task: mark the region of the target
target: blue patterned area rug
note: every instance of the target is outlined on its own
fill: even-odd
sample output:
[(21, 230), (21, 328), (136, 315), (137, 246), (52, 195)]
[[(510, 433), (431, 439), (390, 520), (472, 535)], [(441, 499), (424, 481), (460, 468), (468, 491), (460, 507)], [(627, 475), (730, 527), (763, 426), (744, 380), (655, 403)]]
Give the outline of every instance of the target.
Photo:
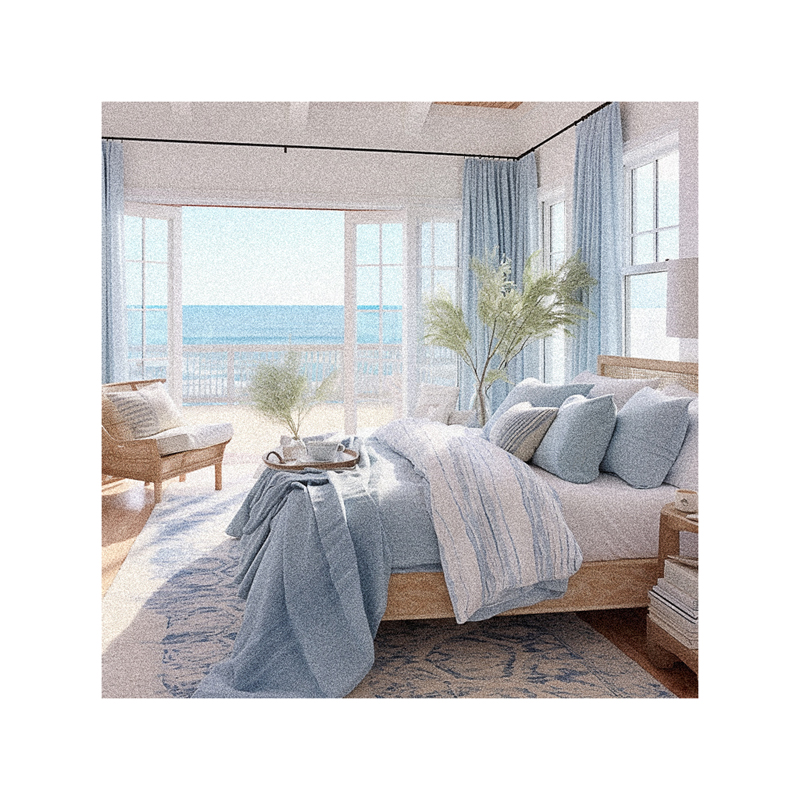
[[(252, 468), (233, 466), (226, 469), (223, 492), (209, 491), (203, 475), (188, 476), (186, 483), (171, 482), (103, 600), (103, 698), (189, 698), (206, 672), (231, 651), (242, 618), (244, 601), (238, 598), (233, 580), (238, 558), (238, 543), (225, 535), (225, 529), (253, 482)], [(665, 698), (675, 696), (596, 631), (572, 613), (497, 618), (458, 626), (454, 620), (399, 621), (382, 623), (375, 642), (376, 659), (372, 670), (351, 694), (351, 698)]]

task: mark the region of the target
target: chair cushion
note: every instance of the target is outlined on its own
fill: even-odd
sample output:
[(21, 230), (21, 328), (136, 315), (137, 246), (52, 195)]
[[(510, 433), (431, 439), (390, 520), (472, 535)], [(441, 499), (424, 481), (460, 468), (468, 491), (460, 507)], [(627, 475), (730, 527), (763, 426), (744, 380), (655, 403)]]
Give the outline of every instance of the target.
[(134, 438), (133, 432), (130, 427), (116, 409), (115, 405), (107, 396), (105, 392), (101, 392), (102, 398), (102, 425), (109, 434), (115, 439), (122, 441), (130, 440)]
[(182, 426), (184, 422), (174, 402), (161, 383), (151, 386), (143, 387), (135, 391), (106, 392), (105, 396), (112, 402), (117, 413), (129, 427), (135, 439), (146, 438), (166, 430)]
[(225, 442), (231, 439), (233, 435), (233, 426), (229, 423), (211, 423), (195, 426), (182, 426), (166, 430), (146, 438), (155, 440), (160, 455), (164, 456), (186, 451), (200, 449)]

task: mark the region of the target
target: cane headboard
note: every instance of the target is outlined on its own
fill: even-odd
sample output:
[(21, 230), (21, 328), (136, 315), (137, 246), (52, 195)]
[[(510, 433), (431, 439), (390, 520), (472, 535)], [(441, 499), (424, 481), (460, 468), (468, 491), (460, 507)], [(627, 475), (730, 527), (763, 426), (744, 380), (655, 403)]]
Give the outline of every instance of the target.
[(699, 364), (695, 362), (673, 361), (601, 355), (598, 358), (598, 374), (613, 378), (650, 378), (657, 377), (661, 379), (661, 386), (677, 382), (693, 392), (699, 392)]

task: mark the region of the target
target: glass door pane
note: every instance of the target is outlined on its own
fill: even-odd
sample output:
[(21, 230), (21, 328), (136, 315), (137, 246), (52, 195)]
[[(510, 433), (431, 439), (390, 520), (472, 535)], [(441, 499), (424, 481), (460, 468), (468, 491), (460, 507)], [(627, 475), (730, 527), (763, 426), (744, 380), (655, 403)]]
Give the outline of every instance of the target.
[(170, 337), (180, 337), (180, 327), (172, 323), (173, 305), (172, 298), (176, 265), (173, 242), (179, 227), (180, 210), (153, 206), (132, 206), (127, 206), (124, 227), (124, 247), (126, 290), (126, 303), (128, 311), (129, 373), (130, 379), (166, 379), (168, 387), (176, 400), (181, 397), (180, 361)]
[(424, 323), (425, 304), (434, 294), (444, 291), (454, 303), (458, 302), (456, 287), (457, 263), (457, 223), (453, 221), (433, 221), (420, 223), (418, 231), (419, 239), (419, 290), (420, 306), (417, 310), (418, 318), (417, 330), (418, 336), (416, 358), (418, 384), (433, 384), (447, 386), (458, 386), (458, 358), (451, 350), (425, 344), (424, 339), (425, 328)]
[(345, 393), (345, 428), (348, 433), (374, 428), (402, 414), (404, 273), (405, 269), (404, 223), (398, 220), (398, 214), (386, 212), (346, 212), (349, 246), (346, 261), (346, 307), (345, 311), (346, 351), (352, 362), (345, 369), (345, 381), (351, 391)]

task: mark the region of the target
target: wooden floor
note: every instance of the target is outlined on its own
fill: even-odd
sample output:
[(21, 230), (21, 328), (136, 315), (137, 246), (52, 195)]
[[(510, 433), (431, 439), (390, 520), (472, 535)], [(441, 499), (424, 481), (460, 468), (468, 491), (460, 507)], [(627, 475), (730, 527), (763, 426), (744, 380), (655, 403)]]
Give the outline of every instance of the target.
[[(141, 482), (121, 481), (103, 486), (102, 494), (102, 593), (106, 592), (135, 540), (147, 521), (154, 506), (153, 486), (144, 487)], [(651, 664), (646, 655), (646, 609), (627, 609), (607, 611), (582, 612), (578, 615), (676, 695), (681, 698), (698, 698), (698, 678), (689, 668), (680, 663), (668, 670), (660, 669)]]

